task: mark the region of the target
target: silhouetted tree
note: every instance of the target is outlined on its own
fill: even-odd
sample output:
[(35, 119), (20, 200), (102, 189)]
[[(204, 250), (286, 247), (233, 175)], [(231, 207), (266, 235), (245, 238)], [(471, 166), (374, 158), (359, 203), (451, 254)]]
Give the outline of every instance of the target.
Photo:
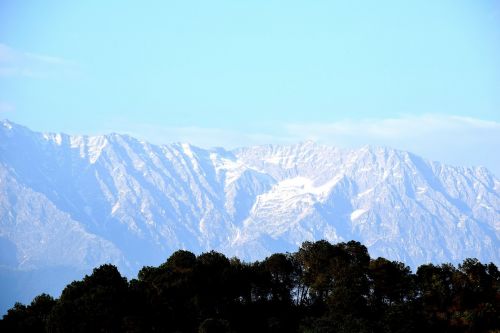
[(56, 302), (50, 295), (42, 294), (35, 297), (29, 306), (22, 305), (21, 303), (16, 303), (12, 309), (10, 309), (4, 317), (0, 326), (0, 331), (5, 332), (44, 332), (47, 323), (48, 317)]
[(48, 322), (48, 327), (51, 332), (120, 332), (125, 308), (128, 286), (126, 279), (122, 277), (115, 266), (107, 264), (95, 269), (90, 276), (85, 276), (83, 280), (73, 282), (64, 289), (60, 298), (50, 314)]
[(305, 242), (295, 254), (276, 253), (261, 261), (246, 263), (236, 258), (229, 259), (221, 253), (211, 251), (197, 256), (186, 250), (176, 251), (159, 267), (146, 266), (139, 271), (137, 278), (127, 282), (113, 265), (102, 265), (81, 280), (70, 283), (56, 300), (45, 294), (38, 296), (28, 305), (17, 303), (5, 314), (0, 322), (1, 332), (215, 332), (253, 333), (258, 332), (333, 332), (337, 333), (366, 332), (374, 333), (449, 332), (457, 333), (496, 332), (500, 327), (500, 272), (494, 264), (484, 264), (475, 259), (466, 259), (457, 268), (450, 264), (420, 266), (415, 274), (403, 263), (380, 258), (371, 260), (366, 247), (356, 241), (334, 244), (323, 241)]

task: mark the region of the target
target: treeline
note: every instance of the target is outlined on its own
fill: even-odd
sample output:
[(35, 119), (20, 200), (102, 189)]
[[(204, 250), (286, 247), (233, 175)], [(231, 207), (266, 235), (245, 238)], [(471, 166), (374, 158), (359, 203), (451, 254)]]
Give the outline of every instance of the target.
[(36, 297), (28, 306), (17, 303), (0, 321), (0, 332), (253, 332), (499, 332), (500, 322), (499, 271), (493, 263), (485, 265), (475, 259), (467, 259), (457, 267), (450, 264), (420, 266), (415, 274), (402, 263), (381, 258), (371, 259), (365, 246), (353, 241), (333, 245), (325, 241), (304, 243), (296, 253), (274, 254), (262, 261), (251, 263), (242, 262), (236, 258), (229, 259), (222, 254), (213, 251), (196, 256), (188, 251), (177, 251), (158, 267), (143, 267), (135, 280), (127, 281), (113, 265), (102, 265), (80, 281), (74, 281), (64, 289), (58, 300), (44, 294)]

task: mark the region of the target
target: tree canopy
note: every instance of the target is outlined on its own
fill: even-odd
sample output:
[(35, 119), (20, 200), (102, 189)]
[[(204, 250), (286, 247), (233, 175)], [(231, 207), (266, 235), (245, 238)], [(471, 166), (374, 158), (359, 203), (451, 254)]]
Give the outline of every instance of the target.
[(17, 303), (0, 320), (0, 332), (261, 332), (498, 332), (500, 328), (500, 273), (494, 263), (484, 264), (475, 259), (467, 258), (457, 267), (450, 264), (428, 264), (420, 266), (415, 273), (403, 263), (381, 258), (371, 259), (366, 247), (356, 241), (334, 244), (322, 240), (315, 242), (305, 242), (296, 253), (276, 253), (261, 261), (249, 263), (212, 251), (197, 256), (189, 251), (181, 250), (175, 252), (159, 267), (143, 267), (135, 279), (127, 281), (114, 265), (106, 264), (94, 269), (91, 274), (66, 286), (57, 300), (46, 294), (39, 295), (28, 305)]

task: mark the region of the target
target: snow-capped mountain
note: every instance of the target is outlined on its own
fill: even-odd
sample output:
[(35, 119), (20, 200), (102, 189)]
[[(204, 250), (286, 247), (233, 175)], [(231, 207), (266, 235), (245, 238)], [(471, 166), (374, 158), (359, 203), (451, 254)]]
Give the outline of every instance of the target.
[(134, 272), (143, 265), (162, 263), (173, 250), (183, 248), (198, 252), (214, 249), (249, 260), (260, 259), (273, 252), (295, 251), (304, 240), (326, 239), (333, 242), (355, 239), (367, 245), (372, 256), (382, 256), (415, 266), (428, 262), (456, 262), (468, 257), (476, 257), (483, 261), (500, 263), (500, 181), (485, 168), (455, 167), (429, 161), (407, 152), (387, 148), (367, 147), (351, 150), (319, 145), (309, 142), (289, 146), (274, 145), (250, 147), (229, 151), (221, 148), (206, 150), (186, 144), (153, 145), (126, 135), (80, 136), (37, 133), (5, 120), (0, 125), (0, 265), (26, 270), (62, 266), (84, 269), (106, 262), (116, 263), (124, 272)]

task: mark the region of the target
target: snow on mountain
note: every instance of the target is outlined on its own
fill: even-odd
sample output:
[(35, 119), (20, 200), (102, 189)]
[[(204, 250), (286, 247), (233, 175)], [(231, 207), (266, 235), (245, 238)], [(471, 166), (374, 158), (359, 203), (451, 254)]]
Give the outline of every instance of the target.
[(307, 144), (283, 147), (276, 146), (260, 147), (241, 150), (238, 155), (246, 164), (270, 172), (278, 182), (269, 192), (259, 196), (236, 242), (238, 251), (243, 254), (255, 251), (252, 246), (262, 251), (259, 255), (264, 255), (269, 246), (258, 233), (270, 236), (279, 249), (282, 243), (298, 245), (303, 239), (324, 238), (333, 241), (358, 239), (368, 246), (372, 254), (404, 261), (414, 266), (427, 262), (459, 261), (469, 256), (499, 262), (499, 195), (498, 180), (484, 168), (456, 168), (425, 160), (409, 153), (390, 149), (365, 147), (358, 150), (344, 150)]
[(162, 263), (173, 250), (183, 248), (198, 252), (214, 249), (249, 260), (260, 259), (275, 251), (295, 251), (304, 240), (326, 239), (333, 242), (355, 239), (367, 245), (372, 256), (380, 256), (403, 261), (413, 266), (428, 262), (458, 262), (469, 256), (500, 264), (500, 182), (485, 168), (455, 167), (425, 160), (410, 153), (387, 148), (367, 147), (351, 150), (319, 145), (312, 142), (286, 146), (272, 145), (243, 148), (230, 151), (220, 148), (207, 150), (186, 144), (153, 145), (125, 135), (73, 136), (62, 134), (40, 134), (5, 120), (0, 123), (0, 240), (10, 245), (0, 264), (22, 269), (41, 268), (59, 265), (81, 269), (112, 261), (130, 275), (143, 265)]

